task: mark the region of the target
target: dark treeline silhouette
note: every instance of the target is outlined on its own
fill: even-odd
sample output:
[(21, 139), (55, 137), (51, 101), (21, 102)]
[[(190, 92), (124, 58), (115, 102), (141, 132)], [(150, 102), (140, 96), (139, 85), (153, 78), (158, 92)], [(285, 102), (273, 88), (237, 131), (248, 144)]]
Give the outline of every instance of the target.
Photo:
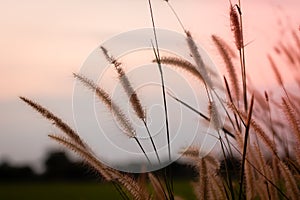
[(82, 162), (78, 161), (72, 161), (64, 152), (58, 151), (51, 151), (46, 157), (44, 162), (45, 170), (43, 174), (38, 174), (29, 166), (11, 166), (8, 162), (4, 162), (0, 163), (0, 182), (17, 182), (22, 181), (26, 182), (30, 181), (95, 181), (100, 179), (95, 174), (95, 173)]
[(45, 161), (45, 165), (46, 169), (44, 173), (40, 176), (44, 180), (60, 180), (77, 181), (81, 181), (96, 180), (97, 177), (96, 177), (94, 172), (82, 162), (74, 162), (70, 160), (64, 152), (52, 152)]
[[(0, 182), (32, 182), (36, 181), (40, 182), (45, 181), (99, 181), (103, 180), (90, 168), (81, 161), (73, 161), (67, 156), (65, 152), (59, 151), (51, 151), (46, 157), (44, 161), (45, 170), (43, 174), (38, 174), (29, 166), (11, 166), (8, 162), (4, 162), (0, 163)], [(174, 162), (171, 166), (172, 176), (176, 179), (187, 179), (191, 180), (197, 177), (197, 170), (190, 166)], [(230, 173), (236, 173), (239, 169), (235, 161), (233, 165), (228, 164), (229, 168), (232, 168)], [(222, 167), (223, 168), (224, 160), (221, 165), (221, 173), (223, 173)], [(232, 164), (232, 157), (230, 161)]]
[(32, 169), (28, 166), (14, 167), (7, 163), (8, 162), (2, 162), (4, 163), (0, 164), (0, 181), (4, 181), (29, 180), (36, 180), (37, 178), (37, 176)]

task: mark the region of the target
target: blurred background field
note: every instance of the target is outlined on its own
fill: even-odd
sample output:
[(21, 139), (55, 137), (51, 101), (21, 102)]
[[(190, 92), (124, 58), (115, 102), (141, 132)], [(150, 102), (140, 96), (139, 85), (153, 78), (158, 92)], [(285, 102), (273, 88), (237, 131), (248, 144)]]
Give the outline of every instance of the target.
[(65, 199), (82, 200), (87, 199), (91, 200), (102, 199), (119, 199), (118, 192), (117, 194), (111, 184), (84, 183), (64, 183), (60, 182), (58, 183), (16, 183), (0, 184), (0, 199), (8, 199), (12, 200), (27, 199), (38, 199), (51, 200), (55, 199), (57, 200), (61, 199), (61, 200)]
[[(49, 200), (65, 200), (67, 199), (78, 200), (109, 199), (121, 199), (121, 197), (111, 183), (106, 182), (93, 171), (79, 160), (73, 159), (70, 155), (58, 150), (52, 150), (45, 156), (44, 165), (45, 170), (41, 173), (37, 173), (29, 166), (15, 166), (3, 161), (0, 165), (0, 200), (17, 200), (21, 199), (30, 200), (38, 199)], [(195, 173), (191, 167), (182, 165), (175, 162), (172, 166), (175, 180), (174, 187), (178, 195), (187, 199), (195, 199), (192, 189), (191, 181)]]
[[(0, 184), (0, 199), (15, 200), (25, 199), (32, 200), (38, 199), (49, 200), (66, 200), (70, 199), (75, 200), (83, 200), (116, 199), (122, 199), (119, 195), (115, 190), (111, 183), (97, 183), (79, 182), (51, 183), (16, 183)], [(174, 188), (177, 192), (179, 196), (184, 197), (187, 199), (196, 199), (192, 191), (192, 188), (189, 182), (181, 180), (182, 181), (175, 181)]]

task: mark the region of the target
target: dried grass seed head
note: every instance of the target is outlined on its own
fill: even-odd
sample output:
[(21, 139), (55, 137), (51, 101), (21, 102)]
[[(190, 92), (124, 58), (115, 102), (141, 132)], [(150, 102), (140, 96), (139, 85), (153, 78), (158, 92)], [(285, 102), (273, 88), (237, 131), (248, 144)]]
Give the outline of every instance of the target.
[(187, 38), (186, 38), (189, 49), (192, 56), (196, 64), (197, 68), (197, 69), (201, 75), (203, 79), (210, 89), (213, 89), (213, 84), (211, 79), (208, 73), (204, 62), (198, 50), (198, 48), (195, 42), (190, 33), (190, 32), (187, 31), (186, 34)]
[(104, 91), (103, 89), (98, 86), (91, 80), (81, 75), (75, 74), (74, 73), (74, 77), (81, 81), (87, 87), (95, 92), (97, 96), (109, 109), (116, 118), (123, 130), (126, 135), (130, 137), (135, 137), (136, 135), (136, 133), (131, 123), (124, 113), (122, 111), (120, 107), (111, 99), (109, 94)]
[(83, 147), (87, 146), (85, 144), (79, 136), (70, 126), (65, 123), (58, 117), (48, 110), (42, 106), (35, 102), (25, 97), (20, 97), (21, 101), (22, 100), (37, 111), (38, 112), (47, 119), (53, 122), (55, 126), (59, 128), (62, 131), (71, 139), (76, 143)]
[(243, 46), (243, 42), (241, 28), (239, 18), (239, 14), (237, 10), (236, 10), (234, 5), (231, 4), (230, 7), (230, 24), (232, 33), (234, 34), (235, 44), (238, 50), (242, 50), (241, 49)]
[(224, 41), (219, 37), (215, 35), (212, 35), (212, 39), (216, 46), (221, 56), (222, 57), (229, 74), (229, 76), (234, 93), (235, 96), (238, 100), (240, 93), (240, 91), (238, 83), (239, 83), (238, 77), (236, 71), (227, 48), (226, 45), (225, 41)]
[(112, 64), (113, 64), (118, 74), (119, 79), (123, 88), (126, 93), (135, 112), (138, 117), (139, 118), (144, 121), (145, 121), (146, 117), (146, 114), (144, 110), (140, 100), (136, 92), (133, 88), (131, 83), (128, 77), (122, 67), (122, 64), (116, 60), (112, 55), (111, 57), (108, 53), (108, 50), (102, 46), (100, 48), (102, 49), (103, 53), (108, 61)]

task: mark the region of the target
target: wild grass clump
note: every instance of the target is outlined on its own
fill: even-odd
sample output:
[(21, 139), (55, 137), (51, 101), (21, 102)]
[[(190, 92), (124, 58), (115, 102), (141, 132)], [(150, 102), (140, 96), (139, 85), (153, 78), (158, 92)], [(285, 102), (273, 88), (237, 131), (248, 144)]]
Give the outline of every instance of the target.
[[(187, 147), (181, 153), (189, 165), (198, 171), (198, 178), (191, 184), (198, 199), (298, 199), (300, 194), (299, 186), (300, 160), (300, 99), (299, 92), (289, 90), (275, 60), (285, 61), (293, 72), (300, 72), (300, 34), (292, 29), (291, 34), (295, 45), (275, 44), (274, 53), (270, 52), (266, 57), (269, 61), (276, 80), (284, 95), (280, 98), (273, 97), (268, 90), (257, 91), (247, 84), (245, 45), (244, 46), (242, 7), (239, 0), (236, 5), (230, 2), (228, 15), (230, 20), (234, 41), (235, 51), (223, 38), (212, 33), (212, 41), (224, 62), (224, 68), (228, 70), (228, 75), (224, 75), (224, 86), (227, 90), (228, 100), (222, 100), (219, 95), (211, 78), (211, 74), (200, 53), (191, 33), (186, 30), (169, 1), (165, 1), (175, 15), (183, 29), (193, 62), (187, 61), (178, 57), (165, 57), (160, 55), (151, 1), (149, 0), (149, 4), (155, 40), (153, 46), (154, 57), (153, 62), (157, 63), (161, 79), (164, 113), (166, 128), (165, 132), (168, 144), (169, 158), (171, 158), (168, 110), (166, 96), (168, 95), (187, 108), (198, 114), (200, 118), (212, 123), (217, 132), (222, 156), (211, 154), (203, 156), (198, 146)], [(95, 155), (79, 135), (79, 134), (51, 112), (37, 103), (25, 97), (19, 97), (26, 103), (33, 108), (62, 131), (63, 135), (50, 134), (49, 137), (64, 146), (80, 155), (86, 162), (91, 167), (108, 181), (112, 182), (123, 199), (176, 199), (176, 191), (174, 191), (171, 171), (166, 167), (161, 176), (155, 173), (148, 173), (147, 178), (138, 179), (128, 174), (122, 173), (103, 164)], [(167, 66), (178, 68), (196, 77), (206, 89), (206, 94), (208, 99), (207, 112), (203, 113), (181, 100), (182, 97), (175, 97), (165, 91), (163, 70)], [(124, 133), (130, 139), (134, 139), (151, 166), (150, 159), (136, 135), (134, 127), (131, 122), (116, 103), (111, 99), (110, 95), (95, 83), (82, 75), (74, 74), (75, 78), (97, 95), (97, 96), (116, 118)], [(146, 115), (145, 108), (120, 62), (113, 57), (105, 47), (100, 47), (107, 60), (115, 69), (122, 86), (136, 115), (144, 124), (157, 159), (160, 163), (160, 158), (153, 138), (146, 122)], [(225, 123), (221, 123), (219, 111), (216, 106), (216, 102), (220, 103), (225, 111), (226, 117)], [(294, 82), (300, 86), (300, 78), (299, 73), (295, 73)], [(232, 168), (234, 160), (238, 160), (238, 167)], [(242, 70), (237, 70), (238, 66)]]

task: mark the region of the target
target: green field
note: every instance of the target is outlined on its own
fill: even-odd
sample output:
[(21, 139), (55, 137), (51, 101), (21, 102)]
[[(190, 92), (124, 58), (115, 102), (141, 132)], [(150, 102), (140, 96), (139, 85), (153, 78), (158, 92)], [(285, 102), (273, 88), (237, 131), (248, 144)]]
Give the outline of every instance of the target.
[[(96, 183), (17, 183), (19, 184), (7, 183), (9, 184), (2, 183), (0, 186), (0, 200), (21, 200), (28, 199), (33, 200), (37, 199), (50, 200), (84, 200), (117, 199), (121, 199), (119, 195), (111, 184), (105, 183), (98, 184)], [(176, 181), (174, 185), (174, 189), (176, 194), (187, 199), (194, 199), (192, 192), (191, 186), (188, 182), (184, 181)]]

